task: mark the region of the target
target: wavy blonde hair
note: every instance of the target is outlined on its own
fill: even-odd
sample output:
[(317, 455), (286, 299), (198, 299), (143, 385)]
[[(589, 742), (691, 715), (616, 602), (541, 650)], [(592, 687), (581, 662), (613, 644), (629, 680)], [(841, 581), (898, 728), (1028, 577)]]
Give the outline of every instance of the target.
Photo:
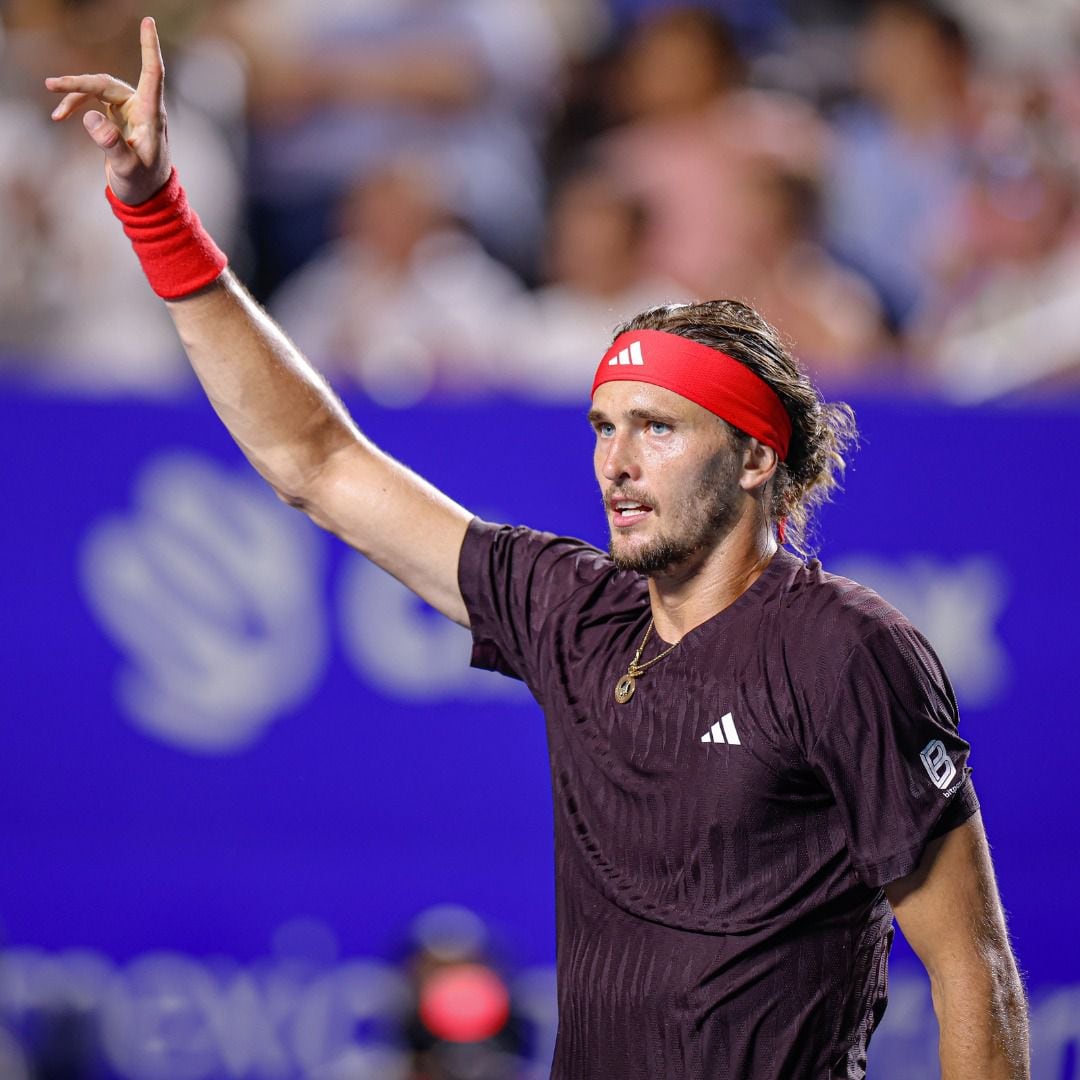
[[(781, 462), (771, 483), (769, 515), (772, 522), (785, 521), (785, 542), (802, 556), (810, 554), (813, 513), (840, 485), (849, 452), (857, 443), (857, 429), (853, 410), (843, 402), (826, 403), (785, 344), (778, 331), (748, 305), (735, 300), (715, 300), (682, 304), (665, 304), (648, 309), (619, 326), (613, 336), (629, 331), (648, 329), (672, 333), (723, 352), (747, 366), (775, 391), (792, 421), (792, 437), (786, 462)], [(748, 442), (750, 436), (729, 424), (737, 442)]]

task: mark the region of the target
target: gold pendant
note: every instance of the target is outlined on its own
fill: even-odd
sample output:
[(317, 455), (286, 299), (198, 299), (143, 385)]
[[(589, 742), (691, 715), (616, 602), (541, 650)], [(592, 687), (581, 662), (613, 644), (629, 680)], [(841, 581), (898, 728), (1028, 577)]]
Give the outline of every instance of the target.
[(617, 702), (623, 704), (628, 703), (635, 693), (636, 685), (635, 677), (631, 674), (627, 673), (616, 683), (614, 695)]

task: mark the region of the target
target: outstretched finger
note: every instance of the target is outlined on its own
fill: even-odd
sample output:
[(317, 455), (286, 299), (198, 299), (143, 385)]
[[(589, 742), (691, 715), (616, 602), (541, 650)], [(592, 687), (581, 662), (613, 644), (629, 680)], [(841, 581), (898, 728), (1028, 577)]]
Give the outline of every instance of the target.
[[(133, 95), (134, 89), (125, 82), (107, 74), (88, 74), (84, 75), (51, 77), (45, 80), (46, 88), (53, 92), (84, 95), (83, 100), (87, 97), (92, 97), (106, 104), (115, 105), (122, 105)], [(63, 100), (58, 108), (65, 104)]]
[(91, 95), (84, 93), (68, 93), (54, 109), (51, 114), (52, 120), (61, 120), (65, 119), (73, 113), (76, 109), (89, 100), (91, 100)]
[(144, 17), (140, 25), (140, 37), (142, 64), (137, 92), (141, 100), (148, 104), (161, 105), (163, 99), (164, 65), (155, 20), (151, 17)]

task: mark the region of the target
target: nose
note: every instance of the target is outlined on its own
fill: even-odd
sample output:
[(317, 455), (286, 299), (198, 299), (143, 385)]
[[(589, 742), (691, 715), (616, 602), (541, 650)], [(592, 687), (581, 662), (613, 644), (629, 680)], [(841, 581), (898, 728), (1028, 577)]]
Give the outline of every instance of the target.
[(641, 470), (633, 451), (629, 434), (617, 431), (610, 439), (604, 440), (598, 445), (599, 463), (599, 471), (604, 478), (610, 482), (615, 482), (625, 479), (636, 482), (641, 478)]

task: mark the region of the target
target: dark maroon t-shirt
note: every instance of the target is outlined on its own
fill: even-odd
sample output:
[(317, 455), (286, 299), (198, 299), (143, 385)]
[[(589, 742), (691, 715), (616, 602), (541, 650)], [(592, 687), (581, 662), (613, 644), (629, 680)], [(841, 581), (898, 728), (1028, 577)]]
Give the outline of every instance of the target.
[[(641, 676), (631, 701), (619, 705), (612, 694), (650, 623), (647, 584), (641, 575), (617, 571), (606, 555), (579, 541), (472, 521), (458, 569), (474, 637), (473, 664), (523, 678), (546, 713), (554, 800), (559, 1030), (552, 1076), (561, 1080), (789, 1080), (864, 1076), (868, 1039), (884, 1008), (892, 916), (882, 886), (914, 870), (929, 839), (967, 819), (977, 808), (949, 681), (929, 645), (901, 614), (871, 591), (781, 550), (750, 589), (724, 610), (686, 635), (676, 649)], [(668, 647), (653, 637), (642, 661)]]

